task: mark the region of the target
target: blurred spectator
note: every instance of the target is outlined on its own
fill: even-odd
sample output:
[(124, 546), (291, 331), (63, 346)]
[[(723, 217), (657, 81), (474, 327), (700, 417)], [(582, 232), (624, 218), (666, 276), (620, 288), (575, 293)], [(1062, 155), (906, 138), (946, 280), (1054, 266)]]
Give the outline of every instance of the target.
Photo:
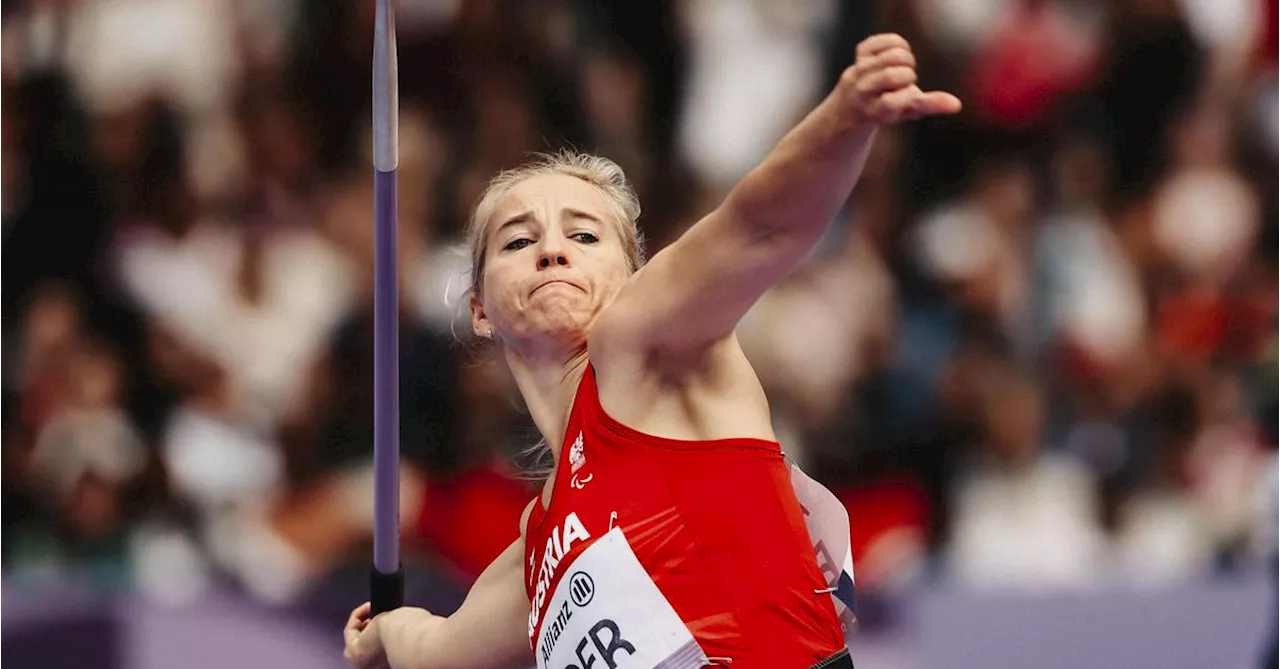
[(719, 190), (727, 189), (765, 156), (823, 91), (819, 90), (821, 74), (818, 49), (824, 28), (833, 18), (834, 4), (828, 0), (805, 0), (802, 4), (780, 0), (736, 1), (685, 3), (683, 19), (690, 38), (690, 79), (682, 105), (680, 140), (684, 159)]
[(1195, 40), (1181, 15), (1176, 0), (1122, 0), (1111, 5), (1104, 40), (1105, 65), (1096, 92), (1096, 107), (1105, 119), (1113, 164), (1113, 190), (1119, 193), (1139, 193), (1149, 188), (1168, 159), (1166, 138), (1170, 121), (1197, 96), (1204, 78), (1204, 50)]
[(1044, 392), (1029, 378), (1000, 364), (980, 367), (968, 382), (977, 384), (977, 408), (981, 413), (982, 441), (976, 445), (957, 492), (953, 537), (947, 561), (950, 572), (962, 584), (985, 588), (1078, 589), (1098, 586), (1105, 557), (1105, 542), (1091, 494), (1092, 484), (1087, 470), (1069, 454), (1046, 452), (1042, 434)]
[(122, 403), (125, 380), (121, 357), (108, 344), (90, 338), (85, 328), (83, 307), (74, 294), (64, 286), (48, 285), (35, 295), (24, 319), (25, 331), (22, 338), (21, 417), (6, 417), (6, 430), (14, 437), (5, 440), (8, 488), (20, 511), (6, 518), (6, 529), (17, 546), (5, 552), (8, 564), (22, 573), (37, 574), (58, 566), (86, 570), (97, 584), (123, 588), (131, 583), (129, 537), (153, 497), (151, 487), (152, 456)]
[(1020, 0), (1012, 3), (1002, 21), (991, 29), (985, 30), (975, 45), (972, 66), (972, 107), (986, 122), (1006, 130), (1021, 131), (1044, 128), (1064, 96), (1085, 89), (1094, 75), (1098, 48), (1096, 32), (1086, 17), (1073, 16), (1070, 7), (1053, 0)]
[(1108, 215), (1104, 190), (1108, 171), (1102, 149), (1095, 141), (1082, 137), (1064, 142), (1055, 153), (1051, 164), (1055, 201), (1035, 230), (1033, 261), (1036, 267), (1037, 346), (1065, 346), (1075, 349), (1085, 367), (1100, 370), (1122, 369), (1138, 355), (1147, 335), (1146, 304), (1138, 271)]
[(990, 321), (1009, 341), (1021, 345), (1027, 316), (1029, 268), (1027, 254), (1029, 228), (1036, 203), (1036, 185), (1029, 167), (1018, 158), (1008, 157), (982, 161), (962, 198), (942, 205), (920, 222), (916, 244), (917, 260), (926, 272), (949, 291), (960, 308)]

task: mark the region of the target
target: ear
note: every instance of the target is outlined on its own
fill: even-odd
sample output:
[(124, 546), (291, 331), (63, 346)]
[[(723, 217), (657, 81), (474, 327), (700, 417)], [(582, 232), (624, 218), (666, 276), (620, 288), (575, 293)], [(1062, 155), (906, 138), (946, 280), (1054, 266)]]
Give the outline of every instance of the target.
[(487, 317), (485, 313), (483, 304), (478, 295), (472, 292), (469, 297), (469, 308), (473, 330), (474, 334), (479, 337), (486, 337), (492, 330), (492, 324)]

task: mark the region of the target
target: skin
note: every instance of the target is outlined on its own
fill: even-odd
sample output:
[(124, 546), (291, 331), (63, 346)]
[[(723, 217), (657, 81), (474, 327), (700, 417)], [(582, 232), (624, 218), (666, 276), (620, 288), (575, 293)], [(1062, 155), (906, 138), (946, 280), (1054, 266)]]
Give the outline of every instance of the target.
[[(573, 397), (589, 358), (596, 370), (600, 401), (610, 416), (642, 432), (675, 439), (702, 440), (735, 437), (774, 439), (766, 398), (732, 331), (738, 322), (768, 288), (802, 263), (856, 184), (879, 125), (959, 112), (962, 103), (950, 93), (924, 92), (916, 85), (915, 60), (906, 41), (898, 35), (876, 35), (859, 44), (857, 62), (845, 71), (835, 89), (715, 209), (633, 275), (629, 273), (621, 236), (610, 220), (608, 199), (591, 185), (569, 176), (539, 176), (522, 181), (507, 192), (487, 223), (484, 283), (470, 301), (475, 334), (497, 338), (535, 423), (558, 458)], [(523, 536), (489, 566), (456, 613), (444, 618), (416, 608), (401, 608), (370, 620), (368, 603), (353, 610), (345, 630), (346, 658), (356, 668), (477, 669), (529, 662), (527, 620), (529, 605), (522, 581)], [(550, 477), (539, 501), (549, 503), (554, 475)]]

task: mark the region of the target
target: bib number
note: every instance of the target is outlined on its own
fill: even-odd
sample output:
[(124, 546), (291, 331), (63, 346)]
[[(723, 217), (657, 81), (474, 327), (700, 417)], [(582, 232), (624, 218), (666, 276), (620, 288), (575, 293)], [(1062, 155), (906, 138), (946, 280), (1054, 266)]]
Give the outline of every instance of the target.
[(551, 597), (534, 650), (538, 669), (693, 669), (707, 665), (707, 658), (677, 614), (640, 564), (620, 528), (614, 528), (586, 549), (569, 565)]

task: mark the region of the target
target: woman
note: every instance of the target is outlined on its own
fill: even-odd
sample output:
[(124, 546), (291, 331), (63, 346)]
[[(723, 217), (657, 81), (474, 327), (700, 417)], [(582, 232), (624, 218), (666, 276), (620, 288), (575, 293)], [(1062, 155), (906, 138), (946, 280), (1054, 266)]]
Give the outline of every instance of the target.
[(470, 226), (474, 262), (471, 316), (475, 333), (499, 342), (531, 415), (555, 455), (556, 468), (521, 520), (522, 536), (481, 574), (458, 611), (447, 618), (409, 607), (370, 619), (367, 603), (353, 611), (345, 631), (346, 658), (354, 667), (525, 667), (531, 654), (540, 668), (731, 666), (735, 669), (852, 666), (827, 583), (818, 568), (784, 458), (774, 436), (764, 393), (733, 335), (734, 326), (765, 290), (801, 263), (852, 190), (879, 124), (959, 112), (961, 101), (949, 94), (918, 89), (910, 45), (897, 35), (876, 35), (859, 44), (856, 60), (832, 91), (717, 208), (643, 267), (636, 198), (616, 165), (597, 157), (561, 154), (497, 177), (479, 201)]

